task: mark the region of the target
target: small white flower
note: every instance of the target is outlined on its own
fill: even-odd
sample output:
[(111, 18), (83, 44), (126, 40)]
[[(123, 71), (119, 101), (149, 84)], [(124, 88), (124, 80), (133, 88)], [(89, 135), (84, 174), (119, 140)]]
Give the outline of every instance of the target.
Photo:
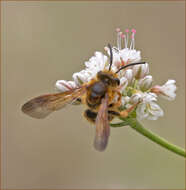
[[(118, 51), (116, 47), (112, 47), (113, 61), (113, 66), (117, 68), (118, 69), (121, 65), (121, 60), (120, 53), (119, 49)], [(105, 47), (104, 49), (107, 53), (110, 57), (110, 51), (108, 47)]]
[(163, 111), (158, 104), (157, 104), (153, 101), (156, 101), (156, 97), (158, 97), (153, 93), (143, 93), (142, 102), (138, 105), (136, 111), (137, 117), (139, 120), (146, 119), (144, 118), (151, 120), (157, 120), (159, 116), (160, 117), (163, 116), (164, 112)]
[(139, 81), (139, 86), (142, 91), (146, 91), (150, 89), (152, 86), (152, 81), (153, 83), (152, 76), (150, 75), (145, 76), (142, 80), (141, 78)]
[(59, 80), (56, 82), (56, 86), (57, 90), (61, 91), (62, 92), (68, 91), (72, 89), (77, 87), (77, 86), (74, 81)]
[(136, 110), (137, 117), (139, 120), (146, 119), (153, 120), (157, 120), (159, 116), (160, 117), (163, 116), (164, 112), (163, 111), (160, 107), (159, 105), (154, 102), (151, 102), (147, 103), (139, 104)]
[(146, 64), (137, 65), (133, 66), (133, 74), (136, 79), (140, 79), (145, 77), (149, 72), (149, 67), (148, 63), (144, 63)]
[(132, 69), (127, 69), (124, 73), (123, 75), (126, 79), (127, 77), (128, 83), (129, 84), (131, 84), (134, 78), (133, 77), (133, 73)]
[(102, 70), (106, 67), (107, 60), (108, 60), (107, 56), (104, 55), (100, 52), (95, 52), (95, 55), (88, 60), (90, 61), (85, 62), (85, 64), (86, 68), (96, 73)]
[(153, 101), (157, 101), (157, 95), (154, 93), (149, 92), (151, 93), (144, 92), (146, 93), (142, 93), (142, 98), (144, 103)]
[(128, 80), (124, 77), (123, 76), (120, 80), (120, 91), (123, 92), (127, 86), (128, 84)]
[(130, 50), (132, 49), (125, 48), (120, 51), (120, 56), (122, 60), (126, 63), (132, 63), (139, 62), (141, 59), (141, 52), (134, 49)]
[(130, 100), (130, 97), (129, 96), (125, 96), (124, 99), (127, 104)]
[(89, 72), (88, 70), (82, 70), (82, 71), (74, 73), (73, 76), (72, 76), (77, 86), (80, 86), (84, 83), (88, 82), (93, 76), (92, 77), (93, 72)]
[(175, 99), (176, 95), (175, 90), (176, 92), (176, 84), (175, 86), (176, 81), (174, 80), (168, 80), (165, 84), (161, 86), (157, 85), (152, 88), (151, 91), (164, 98), (171, 101)]
[(130, 103), (135, 104), (142, 100), (142, 95), (143, 97), (142, 93), (136, 93), (132, 95), (130, 99)]
[(121, 99), (122, 106), (123, 106), (129, 103), (130, 99), (130, 97), (129, 96), (125, 96), (123, 97), (122, 95), (122, 101)]

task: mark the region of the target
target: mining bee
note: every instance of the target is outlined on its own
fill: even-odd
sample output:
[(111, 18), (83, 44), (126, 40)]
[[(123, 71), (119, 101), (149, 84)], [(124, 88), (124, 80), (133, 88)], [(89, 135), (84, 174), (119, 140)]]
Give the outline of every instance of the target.
[[(110, 56), (109, 69), (98, 72), (95, 78), (92, 79), (88, 82), (79, 87), (71, 89), (68, 91), (59, 93), (44, 95), (32, 99), (26, 103), (22, 107), (22, 111), (26, 114), (32, 117), (40, 119), (44, 118), (54, 111), (58, 110), (64, 107), (65, 105), (74, 103), (76, 101), (86, 105), (87, 107), (84, 113), (85, 118), (92, 123), (96, 125), (96, 133), (94, 141), (94, 147), (99, 151), (104, 151), (108, 143), (108, 138), (110, 133), (110, 129), (109, 122), (115, 117), (127, 117), (130, 112), (134, 109), (136, 105), (134, 105), (127, 109), (120, 112), (121, 100), (122, 96), (119, 90), (121, 88), (120, 81), (118, 77), (118, 72), (130, 66), (141, 64), (145, 64), (145, 62), (135, 63), (131, 63), (121, 67), (115, 72), (111, 71), (113, 60), (112, 46), (109, 43)], [(117, 100), (114, 99), (117, 97)]]

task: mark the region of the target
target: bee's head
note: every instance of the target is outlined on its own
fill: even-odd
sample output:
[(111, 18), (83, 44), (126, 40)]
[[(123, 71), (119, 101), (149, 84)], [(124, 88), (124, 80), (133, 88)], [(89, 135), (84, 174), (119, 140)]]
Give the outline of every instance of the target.
[(103, 71), (99, 71), (97, 74), (97, 78), (103, 82), (104, 84), (115, 87), (115, 86), (119, 86), (120, 84), (120, 80), (111, 73), (108, 73)]

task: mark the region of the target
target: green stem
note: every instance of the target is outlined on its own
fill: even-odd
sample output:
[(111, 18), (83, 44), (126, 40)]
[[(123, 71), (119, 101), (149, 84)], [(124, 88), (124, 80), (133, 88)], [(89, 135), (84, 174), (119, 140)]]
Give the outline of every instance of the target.
[(145, 128), (134, 118), (126, 118), (124, 122), (113, 124), (110, 125), (113, 127), (121, 127), (127, 125), (134, 129), (141, 134), (145, 136), (154, 142), (167, 149), (181, 156), (186, 157), (186, 155), (185, 150), (171, 143), (159, 136), (155, 134), (149, 130)]
[(111, 127), (122, 127), (128, 125), (129, 125), (129, 123), (124, 121), (125, 122), (115, 123), (110, 124)]

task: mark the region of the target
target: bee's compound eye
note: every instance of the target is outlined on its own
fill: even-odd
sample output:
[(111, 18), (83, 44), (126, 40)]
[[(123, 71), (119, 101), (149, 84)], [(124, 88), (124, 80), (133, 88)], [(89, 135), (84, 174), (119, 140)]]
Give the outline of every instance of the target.
[(120, 86), (120, 80), (117, 78), (115, 78), (115, 80), (118, 86), (119, 84)]
[(106, 79), (105, 77), (104, 82), (109, 83), (110, 81), (107, 77)]

